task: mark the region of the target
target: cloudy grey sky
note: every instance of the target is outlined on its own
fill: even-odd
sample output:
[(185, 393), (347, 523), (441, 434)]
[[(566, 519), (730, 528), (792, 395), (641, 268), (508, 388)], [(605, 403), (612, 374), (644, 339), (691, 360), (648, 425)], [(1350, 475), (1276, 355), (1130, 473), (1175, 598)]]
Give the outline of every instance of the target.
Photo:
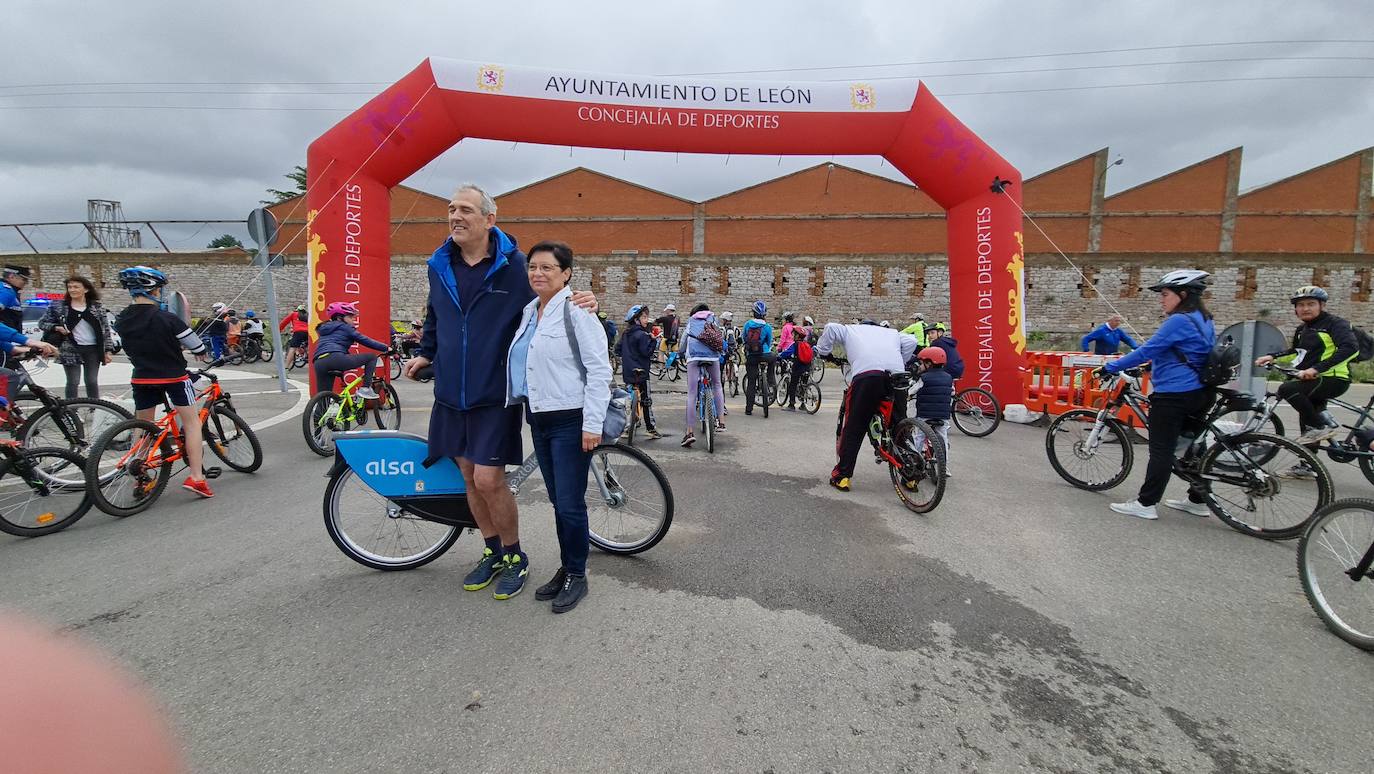
[[(630, 1), (478, 3), (459, 0), (181, 3), (134, 0), (112, 3), (9, 0), (5, 6), (12, 33), (0, 51), (0, 223), (83, 220), (87, 198), (117, 199), (130, 219), (242, 218), (304, 155), (309, 142), (428, 56), (610, 73), (677, 74), (732, 71), (742, 78), (788, 81), (920, 76), (953, 111), (1028, 177), (1106, 146), (1125, 161), (1109, 173), (1109, 194), (1240, 145), (1245, 147), (1242, 188), (1270, 182), (1374, 144), (1374, 4), (1366, 2), (1238, 0), (1132, 3), (853, 0), (849, 2), (704, 0), (689, 4)], [(817, 163), (827, 158), (697, 156), (465, 141), (407, 180), (413, 186), (445, 195), (460, 180), (477, 180), (498, 193), (583, 165), (687, 198), (706, 198)], [(194, 249), (230, 227), (169, 229), (180, 246)], [(52, 229), (34, 237), (44, 248), (85, 241), (78, 232)], [(896, 177), (874, 157), (836, 157), (834, 161)], [(0, 230), (0, 251), (24, 248), (12, 229)], [(1170, 85), (1082, 88), (1162, 82)], [(1197, 45), (1260, 41), (1259, 45)]]

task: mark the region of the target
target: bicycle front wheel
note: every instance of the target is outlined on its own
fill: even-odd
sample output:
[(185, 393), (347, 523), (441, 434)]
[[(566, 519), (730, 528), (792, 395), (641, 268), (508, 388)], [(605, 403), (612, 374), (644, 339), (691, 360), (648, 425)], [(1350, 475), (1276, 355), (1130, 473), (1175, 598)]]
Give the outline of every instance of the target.
[(987, 390), (980, 388), (968, 388), (958, 392), (954, 398), (952, 419), (955, 425), (961, 432), (972, 437), (985, 437), (997, 429), (1001, 422), (1000, 405), (994, 396)]
[[(174, 454), (171, 438), (164, 438), (159, 446), (154, 444), (163, 431), (159, 426), (149, 421), (133, 419), (116, 424), (95, 440), (86, 461), (85, 473), (88, 490), (96, 507), (112, 516), (125, 517), (141, 512), (151, 506), (165, 489), (171, 473), (171, 464), (166, 461)], [(111, 472), (102, 477), (102, 470)]]
[(398, 430), (401, 422), (401, 406), (398, 395), (394, 387), (389, 383), (385, 383), (378, 386), (379, 397), (375, 402), (373, 412), (376, 423), (377, 429), (388, 430)]
[(338, 422), (338, 416), (342, 406), (342, 398), (336, 393), (324, 391), (313, 396), (307, 404), (302, 415), (302, 430), (308, 447), (316, 454), (327, 457), (332, 456), (335, 450), (334, 434), (342, 428)]
[(916, 513), (928, 513), (938, 506), (946, 489), (945, 464), (946, 457), (942, 438), (925, 422), (916, 418), (909, 418), (897, 423), (892, 432), (893, 453), (902, 463), (901, 467), (888, 465), (894, 488), (905, 507)]
[(815, 383), (806, 384), (806, 388), (802, 391), (801, 402), (802, 409), (807, 413), (813, 415), (819, 411), (822, 400), (820, 389)]
[(216, 405), (212, 410), (205, 427), (205, 440), (214, 454), (237, 472), (252, 473), (260, 467), (263, 461), (263, 453), (259, 439), (245, 421), (234, 412), (222, 406)]
[(425, 520), (378, 494), (359, 479), (350, 467), (343, 467), (332, 474), (325, 490), (323, 512), (326, 529), (333, 542), (346, 556), (370, 568), (389, 571), (413, 569), (425, 565), (445, 553), (461, 535), (461, 527)]
[(1200, 461), (1199, 474), (1207, 505), (1218, 518), (1234, 529), (1248, 535), (1269, 539), (1291, 539), (1300, 536), (1318, 509), (1334, 501), (1334, 486), (1329, 472), (1315, 455), (1291, 439), (1257, 433), (1246, 433), (1225, 437), (1208, 448)]
[(1127, 478), (1133, 465), (1133, 448), (1124, 427), (1114, 419), (1105, 419), (1099, 430), (1097, 410), (1078, 409), (1064, 413), (1054, 420), (1048, 428), (1045, 441), (1046, 453), (1053, 468), (1065, 481), (1078, 488), (1090, 491), (1101, 491), (1115, 487)]
[(1333, 503), (1319, 510), (1303, 535), (1297, 551), (1297, 566), (1303, 589), (1310, 605), (1330, 630), (1345, 641), (1365, 650), (1374, 650), (1374, 572), (1367, 572), (1359, 577), (1352, 577), (1351, 572), (1374, 547), (1374, 499), (1345, 499)]
[(0, 461), (0, 531), (22, 537), (35, 537), (59, 531), (72, 525), (88, 512), (92, 504), (82, 468), (85, 460), (73, 451), (63, 448), (23, 449), (17, 456)]
[(818, 385), (823, 379), (826, 372), (825, 362), (816, 356), (811, 365), (809, 379), (810, 383)]
[(653, 547), (667, 534), (674, 515), (674, 498), (667, 477), (651, 457), (636, 448), (617, 443), (599, 445), (593, 450), (586, 496), (591, 544), (608, 553), (627, 555), (639, 553)]
[(67, 448), (83, 456), (87, 455), (94, 439), (114, 424), (132, 418), (132, 414), (120, 405), (104, 400), (88, 398), (75, 398), (62, 401), (56, 406), (45, 406), (35, 412), (15, 432), (15, 436), (26, 448), (51, 447)]
[(699, 414), (702, 419), (702, 430), (706, 443), (708, 453), (714, 453), (715, 430), (716, 420), (714, 413), (714, 400), (712, 391), (708, 388), (703, 387), (700, 391), (704, 394), (701, 396)]

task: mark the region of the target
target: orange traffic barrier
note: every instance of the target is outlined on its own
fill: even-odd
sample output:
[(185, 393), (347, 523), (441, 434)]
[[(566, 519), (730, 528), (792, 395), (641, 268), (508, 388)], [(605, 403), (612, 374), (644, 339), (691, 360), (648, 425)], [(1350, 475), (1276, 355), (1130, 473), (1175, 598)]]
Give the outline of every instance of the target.
[[(1100, 382), (1092, 376), (1092, 372), (1107, 362), (1116, 360), (1118, 356), (1073, 352), (1026, 352), (1027, 365), (1023, 372), (1024, 402), (1028, 409), (1051, 415), (1058, 415), (1074, 409), (1097, 409), (1104, 405), (1108, 397)], [(1122, 409), (1117, 416), (1126, 424), (1140, 426), (1139, 421), (1130, 410)], [(1141, 380), (1142, 391), (1147, 388), (1149, 377), (1147, 373)]]

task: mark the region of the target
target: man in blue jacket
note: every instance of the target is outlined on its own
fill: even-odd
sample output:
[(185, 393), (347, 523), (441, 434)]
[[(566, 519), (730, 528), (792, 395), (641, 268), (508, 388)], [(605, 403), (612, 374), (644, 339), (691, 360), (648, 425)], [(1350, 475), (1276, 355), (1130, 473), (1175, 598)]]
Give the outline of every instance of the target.
[[(485, 542), (483, 557), (463, 581), (465, 590), (480, 590), (502, 576), (492, 596), (506, 600), (522, 590), (530, 564), (519, 543), (517, 504), (505, 482), (505, 466), (522, 462), (521, 405), (507, 406), (507, 354), (525, 306), (536, 297), (529, 283), (525, 254), (518, 249), (515, 239), (495, 226), (496, 204), (483, 189), (467, 183), (457, 189), (448, 207), (449, 237), (428, 260), (429, 293), (418, 355), (407, 363), (406, 375), (414, 379), (420, 369), (433, 364), (435, 401), (429, 432), (429, 456), (454, 458), (465, 479), (468, 503)], [(577, 304), (595, 312), (596, 303), (590, 292), (573, 293)]]
[(1125, 343), (1130, 350), (1138, 349), (1139, 345), (1120, 327), (1123, 321), (1120, 315), (1113, 314), (1102, 324), (1083, 337), (1080, 346), (1081, 351), (1088, 351), (1091, 343), (1093, 353), (1100, 355), (1115, 355), (1119, 353), (1120, 344)]

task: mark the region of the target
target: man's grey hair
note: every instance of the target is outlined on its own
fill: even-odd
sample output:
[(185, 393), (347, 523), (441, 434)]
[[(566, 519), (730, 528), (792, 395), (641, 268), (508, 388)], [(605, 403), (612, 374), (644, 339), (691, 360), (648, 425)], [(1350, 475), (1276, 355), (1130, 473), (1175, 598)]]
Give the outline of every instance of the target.
[(479, 208), (482, 215), (494, 215), (497, 211), (497, 206), (492, 197), (480, 187), (472, 183), (463, 183), (456, 189), (454, 194), (455, 198), (460, 193), (464, 191), (473, 191), (479, 195), (480, 201)]

